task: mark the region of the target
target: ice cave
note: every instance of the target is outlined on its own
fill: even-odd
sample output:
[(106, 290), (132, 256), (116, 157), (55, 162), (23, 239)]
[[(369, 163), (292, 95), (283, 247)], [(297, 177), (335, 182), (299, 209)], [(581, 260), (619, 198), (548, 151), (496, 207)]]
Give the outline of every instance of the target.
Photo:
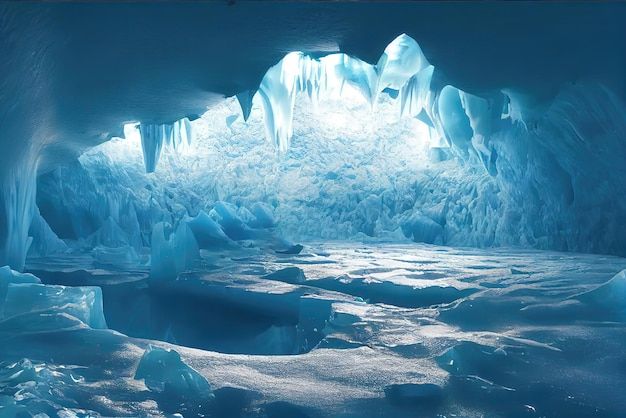
[(349, 2), (215, 1), (66, 2), (62, 1), (0, 2), (0, 418), (147, 417), (299, 418), (336, 417), (626, 417), (626, 3), (581, 1)]

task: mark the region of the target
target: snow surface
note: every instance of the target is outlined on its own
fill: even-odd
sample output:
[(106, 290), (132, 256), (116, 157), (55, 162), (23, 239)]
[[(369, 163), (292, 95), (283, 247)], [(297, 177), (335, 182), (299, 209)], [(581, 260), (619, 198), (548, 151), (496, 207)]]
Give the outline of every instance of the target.
[[(47, 306), (39, 320), (14, 325), (19, 316), (0, 320), (0, 388), (3, 412), (29, 411), (84, 416), (133, 416), (206, 413), (210, 416), (335, 417), (428, 416), (507, 417), (542, 416), (619, 416), (626, 406), (621, 391), (626, 382), (622, 364), (625, 329), (622, 301), (603, 297), (605, 289), (622, 287), (626, 259), (606, 256), (501, 249), (489, 251), (414, 244), (319, 243), (308, 243), (300, 255), (281, 255), (255, 249), (230, 249), (203, 258), (205, 263), (171, 281), (151, 282), (147, 266), (111, 265), (104, 270), (92, 256), (70, 254), (30, 261), (27, 269), (40, 276), (45, 284), (12, 284), (50, 288), (71, 283), (77, 291), (93, 285), (101, 286), (107, 325), (129, 335), (91, 327), (60, 297), (49, 301), (44, 295), (30, 294), (33, 306)], [(176, 391), (185, 386), (195, 387), (195, 403)], [(145, 349), (152, 350), (161, 363), (146, 360)]]

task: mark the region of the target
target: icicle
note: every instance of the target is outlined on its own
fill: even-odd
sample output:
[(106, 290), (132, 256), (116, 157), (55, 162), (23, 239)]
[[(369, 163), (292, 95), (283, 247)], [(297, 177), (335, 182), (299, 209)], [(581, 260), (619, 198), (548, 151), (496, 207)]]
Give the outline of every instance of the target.
[(253, 100), (256, 90), (247, 90), (237, 94), (236, 97), (239, 103), (241, 108), (244, 121), (247, 121), (250, 115), (252, 108)]
[(427, 106), (430, 94), (430, 88), (434, 69), (433, 65), (428, 66), (411, 77), (404, 86), (403, 85), (400, 91), (401, 105), (401, 115), (406, 116), (417, 117), (423, 110)]
[(284, 152), (288, 149), (292, 135), (293, 110), (295, 101), (295, 96), (301, 84), (301, 65), (303, 54), (299, 52), (295, 52), (286, 55), (279, 63), (269, 69), (262, 80), (259, 90), (259, 95), (262, 100), (262, 104), (267, 138), (277, 147), (280, 152)]
[(163, 147), (168, 147), (176, 151), (182, 148), (185, 148), (191, 145), (193, 135), (191, 125), (188, 118), (183, 118), (171, 124), (139, 124), (141, 136), (142, 147), (146, 172), (151, 173), (155, 171), (158, 164)]
[(158, 163), (163, 145), (164, 139), (162, 126), (153, 124), (140, 124), (141, 140), (146, 173), (150, 173), (154, 172)]

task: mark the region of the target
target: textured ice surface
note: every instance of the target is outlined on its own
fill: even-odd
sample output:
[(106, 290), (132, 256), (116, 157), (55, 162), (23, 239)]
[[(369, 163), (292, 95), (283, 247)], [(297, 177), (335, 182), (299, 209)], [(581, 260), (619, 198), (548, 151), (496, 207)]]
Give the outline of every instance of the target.
[[(292, 134), (289, 150), (277, 156), (274, 146), (263, 141), (267, 120), (260, 95), (255, 96), (247, 123), (242, 119), (239, 99), (229, 98), (208, 110), (202, 117), (190, 123), (196, 139), (184, 151), (166, 147), (154, 175), (145, 173), (141, 140), (135, 127), (129, 124), (125, 138), (114, 139), (83, 154), (78, 162), (39, 177), (37, 203), (43, 218), (58, 237), (69, 241), (70, 247), (131, 246), (139, 253), (151, 244), (152, 228), (161, 221), (176, 227), (186, 217), (195, 218), (203, 211), (220, 227), (205, 234), (224, 234), (236, 242), (260, 238), (259, 230), (273, 229), (271, 241), (289, 245), (304, 239), (411, 240), (430, 243), (484, 247), (508, 245), (537, 248), (621, 254), (624, 243), (623, 201), (609, 197), (626, 190), (619, 162), (620, 137), (625, 130), (625, 108), (609, 90), (589, 82), (564, 89), (540, 120), (529, 126), (510, 117), (504, 96), (477, 97), (450, 85), (433, 84), (429, 65), (410, 78), (396, 99), (385, 93), (378, 96), (374, 110), (361, 82), (367, 64), (338, 53), (318, 59), (296, 53), (280, 64), (289, 68), (296, 91), (288, 100)], [(312, 75), (323, 66), (326, 82), (346, 81), (330, 90), (318, 79), (320, 96), (301, 89), (302, 73)], [(34, 256), (41, 241), (34, 235)], [(605, 177), (610, 166), (617, 175)], [(583, 158), (588, 165), (583, 170), (578, 163)], [(601, 137), (603, 146), (592, 145)]]
[(210, 386), (206, 379), (195, 370), (182, 361), (178, 352), (172, 349), (165, 349), (149, 345), (140, 360), (134, 378), (143, 380), (150, 391), (154, 392), (162, 408), (167, 412), (174, 412), (188, 414), (199, 414), (213, 398)]
[[(199, 386), (196, 405), (209, 416), (344, 417), (418, 416), (523, 417), (532, 412), (540, 416), (619, 416), (626, 406), (621, 392), (626, 382), (621, 363), (626, 332), (620, 290), (623, 286), (626, 259), (606, 256), (500, 249), (490, 251), (412, 244), (312, 243), (307, 243), (299, 255), (288, 255), (251, 248), (227, 249), (217, 257), (203, 254), (205, 266), (183, 274), (173, 281), (154, 282), (147, 279), (147, 266), (110, 265), (105, 271), (91, 256), (64, 254), (45, 259), (32, 259), (27, 267), (48, 283), (101, 286), (108, 325), (130, 336), (82, 325), (71, 327), (52, 316), (41, 316), (41, 331), (21, 332), (0, 321), (0, 355), (3, 359), (0, 383), (3, 405), (32, 412), (91, 411), (91, 415), (130, 416), (195, 411), (188, 400), (172, 394), (183, 385)], [(134, 380), (139, 368), (150, 371), (156, 383)], [(53, 388), (53, 398), (40, 391), (45, 387)], [(209, 386), (214, 397), (208, 402), (205, 396)], [(56, 286), (35, 285), (55, 291)], [(17, 394), (40, 393), (31, 398)], [(159, 390), (168, 386), (169, 396)]]

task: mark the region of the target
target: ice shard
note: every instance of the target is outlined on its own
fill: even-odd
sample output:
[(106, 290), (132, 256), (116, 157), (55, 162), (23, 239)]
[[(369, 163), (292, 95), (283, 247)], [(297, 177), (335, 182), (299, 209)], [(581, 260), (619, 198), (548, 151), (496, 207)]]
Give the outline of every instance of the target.
[(168, 224), (161, 222), (153, 226), (151, 244), (151, 260), (150, 277), (154, 280), (174, 280), (179, 274), (192, 266), (195, 260), (199, 259), (199, 250), (197, 242), (192, 231), (186, 222), (181, 222), (172, 232), (172, 227)]

